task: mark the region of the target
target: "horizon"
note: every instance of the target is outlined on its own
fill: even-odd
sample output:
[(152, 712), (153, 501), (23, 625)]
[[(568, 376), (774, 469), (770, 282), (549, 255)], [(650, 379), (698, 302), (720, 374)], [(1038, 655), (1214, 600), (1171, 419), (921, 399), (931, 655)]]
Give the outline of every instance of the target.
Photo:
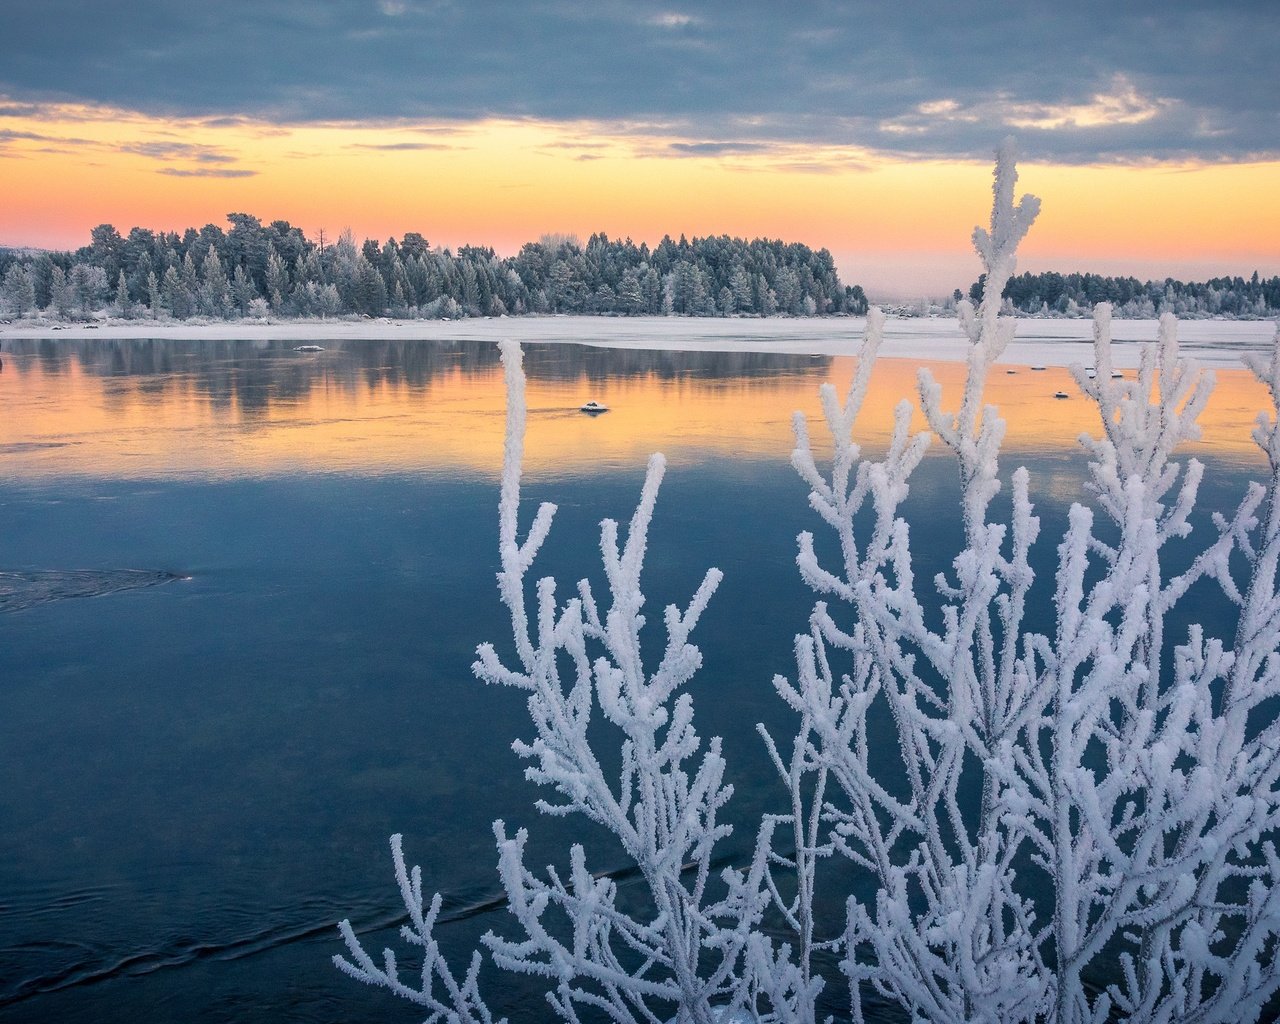
[(0, 210), (0, 246), (75, 250), (98, 224), (169, 231), (223, 223), (229, 210), (289, 221), (311, 238), (351, 228), (359, 240), (419, 232), (436, 246), (484, 245), (504, 256), (547, 233), (605, 234), (654, 244), (664, 235), (780, 238), (831, 251), (842, 280), (888, 300), (941, 297), (976, 280), (979, 260), (963, 242), (989, 203), (991, 151), (1010, 133), (1021, 150), (1019, 189), (1042, 197), (1045, 212), (1024, 247), (1019, 269), (1189, 280), (1280, 273), (1280, 88), (1268, 71), (1268, 24), (1280, 30), (1280, 11), (1265, 4), (1147, 6), (1109, 13), (1109, 31), (1082, 48), (1063, 47), (1095, 5), (1033, 5), (1019, 21), (1015, 46), (999, 6), (936, 7), (929, 18), (841, 8), (780, 14), (767, 5), (609, 3), (581, 11), (557, 5), (401, 0), (315, 6), (288, 0), (229, 4), (218, 18), (153, 3), (82, 5), (55, 0), (45, 9), (17, 11), (0, 51), (0, 154), (8, 185)]

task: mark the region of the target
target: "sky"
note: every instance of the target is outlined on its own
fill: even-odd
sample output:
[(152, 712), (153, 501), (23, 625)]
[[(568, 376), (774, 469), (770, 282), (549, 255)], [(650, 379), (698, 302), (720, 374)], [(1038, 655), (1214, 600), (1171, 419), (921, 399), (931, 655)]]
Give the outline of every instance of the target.
[(1010, 134), (1021, 152), (1021, 188), (1043, 197), (1045, 209), (1022, 250), (1021, 268), (1196, 279), (1223, 274), (1280, 273), (1280, 78), (1274, 63), (1280, 4), (1155, 2), (853, 3), (821, 0), (643, 3), (626, 0), (84, 0), (0, 1), (0, 245), (78, 247), (98, 223), (181, 231), (242, 211), (334, 237), (344, 228), (379, 240), (417, 230), (437, 245), (488, 244), (506, 255), (545, 233), (605, 234), (654, 243), (666, 234), (778, 237), (832, 250), (843, 278), (887, 298), (949, 293), (978, 274), (968, 237), (989, 206), (991, 152)]

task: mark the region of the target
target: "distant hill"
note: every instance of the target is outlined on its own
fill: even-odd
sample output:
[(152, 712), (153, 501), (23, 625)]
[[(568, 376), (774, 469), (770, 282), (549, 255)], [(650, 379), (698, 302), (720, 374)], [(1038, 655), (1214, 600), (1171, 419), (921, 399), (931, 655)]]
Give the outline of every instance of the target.
[(27, 246), (10, 246), (0, 245), (0, 260), (8, 259), (30, 260), (40, 255), (53, 252), (53, 250)]

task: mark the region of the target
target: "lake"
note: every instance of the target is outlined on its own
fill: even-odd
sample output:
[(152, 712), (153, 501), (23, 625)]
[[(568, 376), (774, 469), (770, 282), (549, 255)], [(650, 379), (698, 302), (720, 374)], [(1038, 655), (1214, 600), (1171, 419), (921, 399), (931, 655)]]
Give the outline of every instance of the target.
[[(531, 735), (519, 693), (481, 686), (469, 670), (477, 643), (510, 644), (496, 592), (496, 511), (504, 403), (496, 345), (484, 340), (325, 340), (322, 353), (297, 353), (294, 341), (5, 338), (0, 356), (0, 679), (0, 1020), (82, 1022), (177, 1020), (206, 1023), (420, 1020), (412, 1006), (343, 978), (328, 961), (342, 948), (335, 921), (392, 936), (398, 905), (386, 839), (395, 831), (447, 906), (439, 938), (459, 960), (487, 929), (511, 932), (499, 905), (491, 820), (530, 827), (530, 863), (563, 862), (566, 845), (587, 835), (579, 823), (539, 817), (510, 741)], [(706, 665), (692, 686), (701, 736), (723, 735), (739, 828), (723, 849), (729, 863), (745, 863), (760, 812), (784, 810), (785, 795), (772, 781), (754, 724), (788, 735), (789, 715), (770, 687), (774, 673), (791, 673), (791, 641), (813, 604), (794, 567), (796, 533), (821, 528), (789, 463), (793, 409), (817, 416), (819, 383), (850, 379), (848, 356), (740, 351), (696, 352), (539, 343), (526, 349), (530, 410), (524, 501), (555, 500), (561, 509), (535, 574), (599, 581), (597, 522), (630, 516), (651, 450), (670, 460), (646, 562), (650, 610), (687, 599), (710, 564), (727, 576), (696, 634)], [(1052, 401), (1055, 389), (1075, 390), (1064, 370), (995, 372), (989, 393), (1011, 423), (1003, 466), (1028, 465), (1043, 527), (1038, 566), (1050, 584), (1052, 551), (1086, 472), (1074, 436), (1094, 426), (1084, 400)], [(1199, 520), (1234, 503), (1261, 464), (1247, 429), (1266, 396), (1244, 371), (1224, 369), (1194, 454), (1209, 464)], [(912, 481), (918, 579), (946, 566), (959, 536), (954, 465), (936, 445)], [(914, 362), (893, 358), (880, 364), (862, 426), (872, 449), (884, 443), (891, 406), (914, 393)], [(546, 1019), (549, 1011), (523, 979), (497, 978), (489, 1003), (518, 1022)], [(607, 842), (588, 861), (596, 871), (620, 867)], [(939, 362), (936, 374), (954, 394), (962, 367)], [(1221, 628), (1227, 612), (1206, 599), (1200, 616)], [(589, 398), (612, 407), (594, 419), (576, 411)]]

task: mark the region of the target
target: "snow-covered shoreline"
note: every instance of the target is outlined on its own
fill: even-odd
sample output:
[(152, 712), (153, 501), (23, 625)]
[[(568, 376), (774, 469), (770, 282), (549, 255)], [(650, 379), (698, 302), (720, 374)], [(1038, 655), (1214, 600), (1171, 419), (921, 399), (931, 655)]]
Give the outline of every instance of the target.
[[(522, 343), (573, 343), (615, 348), (724, 352), (747, 351), (804, 355), (847, 355), (859, 351), (865, 327), (864, 318), (729, 318), (552, 316), (452, 320), (354, 320), (192, 323), (129, 321), (76, 325), (0, 324), (0, 341), (14, 338), (225, 340), (311, 343), (390, 340), (497, 341), (509, 338)], [(1092, 320), (1018, 318), (1016, 339), (1004, 354), (1003, 363), (1063, 366), (1092, 362)], [(1274, 321), (1187, 320), (1179, 323), (1182, 351), (1209, 365), (1238, 368), (1242, 353), (1269, 350), (1278, 329)], [(890, 318), (887, 322), (882, 356), (942, 362), (963, 360), (967, 346), (955, 320), (936, 318)], [(1136, 366), (1140, 342), (1155, 340), (1157, 325), (1155, 320), (1115, 320), (1112, 325), (1116, 365), (1123, 367)]]

